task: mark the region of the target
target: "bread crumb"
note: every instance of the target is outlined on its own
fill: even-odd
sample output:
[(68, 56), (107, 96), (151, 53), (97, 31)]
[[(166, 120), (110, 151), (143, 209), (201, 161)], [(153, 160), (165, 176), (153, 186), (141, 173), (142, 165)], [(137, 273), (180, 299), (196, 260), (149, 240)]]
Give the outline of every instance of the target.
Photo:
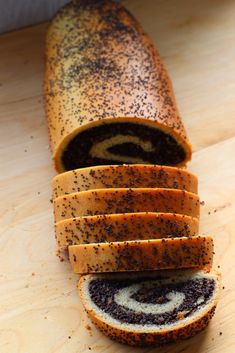
[(185, 314), (188, 312), (184, 311), (180, 311), (182, 312), (178, 312), (176, 318), (178, 320), (183, 320), (185, 318)]
[(35, 276), (35, 272), (32, 272), (31, 275), (34, 276)]

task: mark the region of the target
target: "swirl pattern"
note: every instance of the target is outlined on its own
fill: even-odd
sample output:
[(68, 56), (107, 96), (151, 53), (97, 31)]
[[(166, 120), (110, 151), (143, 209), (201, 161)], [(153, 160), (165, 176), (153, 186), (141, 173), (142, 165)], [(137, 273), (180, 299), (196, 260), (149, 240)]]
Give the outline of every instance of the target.
[(174, 282), (172, 282), (169, 278), (152, 280), (142, 279), (139, 281), (125, 280), (117, 281), (113, 280), (95, 279), (90, 282), (89, 287), (89, 293), (94, 305), (118, 322), (134, 325), (151, 325), (162, 326), (176, 324), (181, 320), (185, 320), (189, 317), (203, 308), (209, 301), (213, 295), (215, 287), (215, 283), (213, 279), (204, 277), (195, 277)]

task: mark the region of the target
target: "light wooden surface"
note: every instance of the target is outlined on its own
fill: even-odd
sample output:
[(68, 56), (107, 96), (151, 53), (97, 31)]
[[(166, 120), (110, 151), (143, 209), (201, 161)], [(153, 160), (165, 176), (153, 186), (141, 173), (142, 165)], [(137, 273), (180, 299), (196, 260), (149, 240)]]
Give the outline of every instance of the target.
[(54, 240), (50, 182), (54, 172), (50, 159), (41, 90), (43, 67), (43, 46), (46, 24), (0, 37), (0, 159), (1, 163), (0, 184), (1, 199), (0, 214), (0, 349), (0, 353), (83, 353), (87, 352), (104, 353), (150, 352), (171, 353), (235, 353), (235, 277), (234, 273), (235, 257), (235, 146), (235, 30), (234, 22), (235, 2), (227, 0), (162, 1), (150, 0), (131, 0), (126, 3), (143, 24), (154, 40), (167, 66), (174, 83), (178, 103), (194, 148), (193, 160), (189, 167), (199, 177), (201, 198), (206, 204), (202, 207), (201, 228), (202, 233), (212, 233), (215, 238), (216, 251), (215, 268), (219, 265), (223, 275), (224, 290), (215, 316), (207, 330), (191, 340), (159, 349), (135, 349), (113, 342), (99, 333), (88, 320), (81, 306), (76, 290), (77, 276), (73, 275), (67, 263), (60, 263), (54, 254)]

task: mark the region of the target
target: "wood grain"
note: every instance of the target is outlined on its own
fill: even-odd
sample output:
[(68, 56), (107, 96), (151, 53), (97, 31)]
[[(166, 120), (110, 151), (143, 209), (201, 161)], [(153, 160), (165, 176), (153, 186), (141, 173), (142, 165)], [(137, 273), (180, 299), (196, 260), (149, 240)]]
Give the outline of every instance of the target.
[(54, 172), (50, 158), (41, 91), (43, 67), (43, 44), (47, 24), (23, 30), (0, 37), (0, 156), (1, 163), (0, 184), (1, 201), (0, 218), (0, 353), (123, 353), (127, 352), (194, 353), (235, 353), (235, 330), (234, 326), (235, 304), (235, 284), (234, 267), (235, 239), (234, 235), (235, 223), (235, 83), (235, 34), (234, 19), (235, 5), (233, 1), (183, 0), (175, 1), (133, 0), (126, 3), (151, 35), (165, 62), (174, 83), (177, 99), (195, 151), (189, 169), (198, 175), (200, 196), (206, 205), (202, 207), (201, 232), (214, 234), (216, 250), (215, 268), (219, 265), (223, 275), (224, 290), (215, 316), (207, 330), (191, 340), (159, 349), (134, 349), (113, 342), (99, 333), (88, 320), (80, 304), (76, 289), (77, 276), (72, 274), (68, 263), (60, 263), (54, 255), (54, 239), (50, 181)]

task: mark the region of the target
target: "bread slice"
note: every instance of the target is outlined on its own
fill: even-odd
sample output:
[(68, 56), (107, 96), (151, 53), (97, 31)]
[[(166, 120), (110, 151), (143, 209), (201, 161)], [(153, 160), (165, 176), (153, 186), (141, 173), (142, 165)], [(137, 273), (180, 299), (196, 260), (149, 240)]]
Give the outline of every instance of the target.
[(154, 239), (172, 237), (187, 237), (197, 235), (199, 230), (199, 222), (197, 218), (195, 218), (179, 214), (163, 213), (130, 213), (128, 214), (118, 214), (91, 216), (79, 217), (63, 220), (55, 224), (55, 231), (58, 248), (58, 250), (66, 249), (69, 245), (86, 244), (92, 243), (111, 242), (133, 240)]
[(211, 268), (213, 257), (213, 240), (211, 236), (194, 236), (196, 237), (169, 238), (165, 239), (145, 240), (105, 243), (78, 245), (69, 246), (69, 256), (73, 271), (80, 274), (84, 274), (102, 272), (115, 272), (136, 271), (153, 270), (168, 269), (191, 268), (201, 268), (207, 266), (207, 268)]
[(53, 157), (58, 172), (94, 165), (132, 163), (147, 163), (171, 165), (183, 165), (191, 158), (192, 150), (177, 108), (171, 82), (158, 54), (149, 38), (135, 19), (122, 5), (110, 0), (77, 0), (70, 3), (61, 9), (50, 25), (46, 40), (46, 65), (44, 90), (46, 115), (47, 115), (50, 140)]
[(213, 272), (207, 273), (202, 271), (188, 270), (179, 270), (171, 271), (163, 271), (135, 273), (89, 275), (81, 277), (78, 286), (79, 294), (85, 309), (92, 321), (104, 334), (117, 341), (134, 346), (162, 345), (167, 343), (190, 338), (205, 328), (214, 314), (220, 291), (220, 274)]
[(104, 166), (98, 166), (78, 169), (59, 174), (54, 177), (52, 181), (53, 199), (59, 196), (76, 192), (83, 191), (106, 188), (168, 188), (179, 189), (192, 192), (197, 194), (198, 181), (196, 176), (184, 169), (174, 167), (154, 165), (108, 165)]
[(198, 195), (186, 191), (173, 189), (146, 188), (130, 189), (121, 188), (117, 189), (102, 189), (80, 192), (62, 196), (59, 197), (54, 200), (54, 210), (55, 222), (65, 219), (83, 216), (109, 214), (125, 213), (144, 212), (155, 212), (176, 213), (183, 214), (194, 217), (199, 217), (200, 204)]

